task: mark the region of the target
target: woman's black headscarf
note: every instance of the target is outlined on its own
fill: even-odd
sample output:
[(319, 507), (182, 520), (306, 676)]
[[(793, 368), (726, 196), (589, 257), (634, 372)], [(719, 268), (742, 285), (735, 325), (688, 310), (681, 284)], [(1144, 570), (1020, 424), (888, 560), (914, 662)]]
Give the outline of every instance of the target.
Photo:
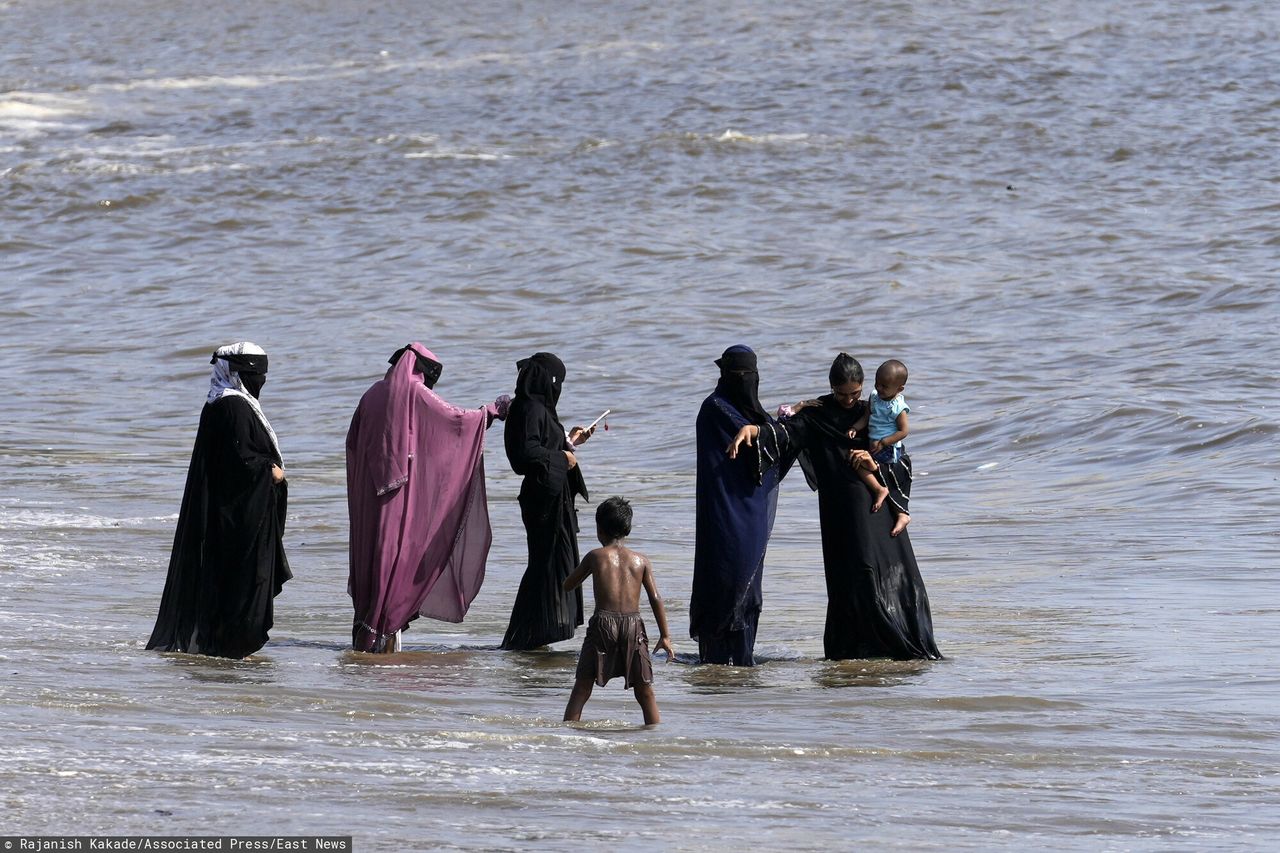
[(557, 420), (556, 405), (560, 396), (566, 372), (563, 362), (552, 353), (538, 352), (532, 356), (517, 362), (518, 374), (515, 392), (515, 399), (527, 398), (538, 402), (545, 406)]
[(728, 348), (715, 363), (720, 367), (721, 375), (715, 392), (734, 406), (749, 422), (759, 425), (767, 423), (769, 419), (758, 399), (759, 376), (756, 355), (750, 347), (743, 345), (735, 345)]

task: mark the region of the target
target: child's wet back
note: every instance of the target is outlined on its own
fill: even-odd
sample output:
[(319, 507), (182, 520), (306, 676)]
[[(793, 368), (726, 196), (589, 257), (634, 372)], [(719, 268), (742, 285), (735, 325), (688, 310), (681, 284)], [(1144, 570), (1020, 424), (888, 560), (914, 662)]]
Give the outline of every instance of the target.
[(623, 613), (638, 613), (644, 574), (647, 562), (643, 556), (622, 544), (613, 544), (596, 549), (588, 555), (594, 564), (591, 568), (595, 609)]

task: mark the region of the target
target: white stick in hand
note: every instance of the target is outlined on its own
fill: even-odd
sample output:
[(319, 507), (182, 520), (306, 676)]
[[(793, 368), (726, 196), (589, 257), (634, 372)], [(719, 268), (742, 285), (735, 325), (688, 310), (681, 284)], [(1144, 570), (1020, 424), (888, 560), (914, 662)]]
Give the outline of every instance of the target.
[(583, 430), (584, 432), (589, 431), (602, 421), (612, 410), (607, 409), (588, 426)]

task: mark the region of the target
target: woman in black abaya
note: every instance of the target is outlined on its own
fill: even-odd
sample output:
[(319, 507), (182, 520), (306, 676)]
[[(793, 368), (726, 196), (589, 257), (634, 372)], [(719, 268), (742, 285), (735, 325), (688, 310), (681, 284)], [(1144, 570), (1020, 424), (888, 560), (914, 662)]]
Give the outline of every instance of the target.
[(159, 614), (146, 648), (232, 658), (244, 658), (264, 646), (273, 623), (273, 599), (291, 576), (282, 543), (288, 493), (277, 438), (257, 401), (266, 377), (268, 356), (255, 344), (243, 342), (219, 348), (214, 354), (210, 390), (200, 418)]
[(566, 374), (564, 364), (553, 353), (538, 353), (517, 363), (519, 370), (515, 395), (507, 417), (504, 438), (507, 457), (515, 473), (524, 477), (518, 499), (526, 532), (529, 556), (501, 647), (508, 650), (528, 650), (573, 637), (576, 626), (583, 624), (583, 600), (581, 587), (566, 593), (561, 585), (579, 563), (575, 496), (589, 496), (573, 450), (592, 434), (575, 427), (568, 439), (555, 410)]
[[(866, 413), (866, 403), (861, 399), (863, 372), (860, 363), (843, 352), (833, 362), (829, 377), (832, 391), (779, 423), (777, 430), (759, 433), (749, 426), (742, 429), (731, 446), (731, 455), (736, 455), (739, 444), (757, 442), (761, 460), (793, 458), (797, 454), (810, 487), (818, 492), (824, 568), (828, 595), (824, 648), (825, 657), (833, 660), (857, 658), (941, 659), (934, 638), (928, 598), (907, 531), (892, 537), (893, 517), (888, 504), (872, 513), (873, 498), (850, 464), (851, 455), (866, 457), (866, 430), (851, 438), (848, 433)], [(900, 483), (910, 483), (910, 459), (904, 454), (895, 476)]]

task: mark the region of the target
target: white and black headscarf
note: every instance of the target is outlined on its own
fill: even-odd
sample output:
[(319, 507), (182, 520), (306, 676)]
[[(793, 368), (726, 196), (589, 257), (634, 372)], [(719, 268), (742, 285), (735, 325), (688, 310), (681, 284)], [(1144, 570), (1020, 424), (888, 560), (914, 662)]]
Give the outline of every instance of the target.
[(211, 361), (213, 365), (207, 402), (212, 403), (228, 395), (237, 395), (246, 400), (267, 432), (278, 457), (283, 465), (283, 459), (276, 434), (261, 408), (257, 397), (246, 388), (241, 373), (262, 374), (267, 373), (267, 356), (264, 350), (252, 342), (244, 341), (220, 347), (214, 353)]

